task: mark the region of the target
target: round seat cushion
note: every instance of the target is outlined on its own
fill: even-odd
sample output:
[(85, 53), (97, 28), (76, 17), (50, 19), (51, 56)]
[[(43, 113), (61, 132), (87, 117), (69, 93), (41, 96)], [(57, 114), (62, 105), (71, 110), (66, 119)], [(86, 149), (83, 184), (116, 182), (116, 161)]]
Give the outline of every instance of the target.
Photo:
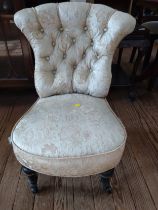
[(11, 138), (15, 155), (21, 164), (31, 169), (44, 174), (59, 176), (66, 176), (70, 177), (77, 176), (85, 176), (100, 173), (115, 167), (119, 162), (123, 153), (126, 139), (126, 132), (121, 122), (112, 111), (106, 99), (96, 98), (91, 96), (80, 94), (67, 94), (63, 95), (60, 95), (39, 99), (21, 119), (16, 124), (12, 132)]

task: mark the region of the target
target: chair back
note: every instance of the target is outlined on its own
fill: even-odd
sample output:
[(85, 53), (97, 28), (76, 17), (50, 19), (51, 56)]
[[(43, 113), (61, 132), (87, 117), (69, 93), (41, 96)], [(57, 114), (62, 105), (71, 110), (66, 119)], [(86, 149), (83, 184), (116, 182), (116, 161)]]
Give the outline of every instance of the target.
[(78, 93), (89, 94), (98, 97), (105, 97), (108, 93), (111, 81), (111, 64), (114, 52), (121, 39), (134, 30), (135, 24), (135, 19), (130, 15), (113, 9), (104, 5), (100, 5), (80, 2), (67, 2), (63, 3), (50, 3), (41, 5), (34, 8), (27, 8), (20, 11), (15, 14), (14, 19), (15, 23), (21, 30), (24, 33), (31, 45), (35, 56), (35, 87), (40, 97), (45, 97), (58, 94), (63, 94), (76, 92)]

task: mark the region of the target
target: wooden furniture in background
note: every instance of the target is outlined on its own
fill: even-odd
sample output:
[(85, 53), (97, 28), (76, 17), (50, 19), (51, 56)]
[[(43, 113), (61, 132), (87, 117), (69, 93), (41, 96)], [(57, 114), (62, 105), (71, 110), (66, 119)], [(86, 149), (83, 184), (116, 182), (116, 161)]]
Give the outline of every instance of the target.
[(13, 14), (18, 10), (23, 8), (25, 3), (21, 0), (22, 1), (12, 0), (0, 0), (0, 88), (21, 87), (33, 87), (33, 60), (32, 51), (26, 39), (15, 25), (13, 19)]
[(158, 20), (158, 13), (157, 15), (158, 9), (158, 0), (138, 0), (136, 4), (136, 5), (138, 8), (138, 23), (140, 24), (144, 22), (151, 21), (153, 21)]
[(119, 1), (113, 0), (94, 0), (94, 3), (99, 4), (103, 4), (109, 6), (118, 10), (131, 13), (131, 9), (133, 1), (134, 0), (123, 0)]
[[(136, 77), (136, 81), (139, 82), (145, 80), (149, 79), (147, 80), (149, 80), (148, 86), (148, 90), (152, 90), (156, 81), (156, 80), (158, 76), (158, 48), (157, 51), (155, 58), (144, 70), (141, 75), (140, 75)], [(158, 36), (157, 37), (158, 39)]]
[(143, 68), (147, 68), (146, 67), (149, 63), (153, 47), (154, 43), (158, 36), (158, 0), (138, 0), (137, 5), (139, 9), (138, 17), (138, 21), (140, 25), (141, 24), (145, 27), (150, 31), (150, 46), (147, 53), (144, 63)]
[[(137, 26), (134, 31), (134, 32), (129, 35), (122, 40), (118, 47), (119, 47), (119, 53), (117, 62), (118, 63), (113, 65), (112, 72), (113, 77), (112, 78), (112, 86), (124, 86), (128, 87), (128, 94), (129, 98), (131, 101), (135, 100), (136, 97), (135, 82), (136, 75), (137, 73), (142, 60), (145, 56), (148, 49), (150, 45), (149, 37), (149, 33), (148, 30), (141, 26)], [(129, 76), (128, 74), (127, 76), (127, 70), (123, 69), (121, 66), (121, 60), (123, 52), (125, 48), (133, 48), (138, 50), (138, 53), (136, 58), (134, 62), (132, 71)], [(130, 61), (131, 62), (133, 62), (135, 54), (132, 54)]]
[(33, 86), (33, 60), (31, 48), (26, 39), (22, 34), (16, 27), (13, 21), (13, 15), (11, 14), (0, 14), (0, 88), (3, 87), (29, 87)]

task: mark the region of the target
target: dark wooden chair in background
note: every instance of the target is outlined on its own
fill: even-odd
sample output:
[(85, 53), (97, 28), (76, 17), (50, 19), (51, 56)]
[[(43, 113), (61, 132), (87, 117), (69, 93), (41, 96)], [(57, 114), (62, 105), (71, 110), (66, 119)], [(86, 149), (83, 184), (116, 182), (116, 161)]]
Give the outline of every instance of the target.
[[(150, 34), (150, 46), (148, 49), (148, 51), (145, 58), (143, 68), (145, 68), (149, 63), (153, 47), (155, 40), (157, 39), (158, 31), (157, 23), (156, 23), (158, 20), (158, 0), (138, 0), (136, 4), (137, 8), (137, 14), (138, 24), (139, 24), (148, 29)], [(132, 55), (131, 61), (132, 61), (136, 52), (136, 48), (134, 48)]]
[[(117, 65), (113, 65), (113, 67), (112, 74), (113, 72), (112, 86), (118, 87), (119, 86), (126, 86), (128, 89), (128, 95), (131, 101), (135, 100), (136, 96), (135, 83), (135, 79), (138, 69), (139, 66), (142, 61), (146, 56), (146, 54), (150, 45), (149, 36), (149, 30), (137, 24), (137, 25), (133, 33), (128, 36), (120, 43), (119, 48), (118, 58)], [(136, 0), (124, 0), (120, 1), (112, 0), (95, 0), (95, 3), (98, 3), (105, 4), (114, 8), (122, 11), (127, 12), (135, 16), (137, 15), (137, 10), (136, 6), (137, 2)], [(132, 64), (133, 60), (134, 62), (132, 71), (129, 77), (121, 67), (121, 62), (123, 54), (125, 48), (132, 48), (133, 50), (131, 56), (129, 60)], [(135, 60), (134, 59), (135, 55), (138, 55), (137, 56)], [(137, 54), (136, 53), (137, 50)]]
[(158, 0), (137, 0), (136, 2), (136, 6), (138, 11), (137, 17), (138, 15), (138, 23), (141, 24), (145, 22), (152, 21), (156, 21), (158, 20), (158, 16), (157, 12), (158, 8)]
[[(144, 59), (142, 70), (142, 74), (137, 77), (136, 79), (137, 83), (139, 80), (139, 82), (146, 79), (150, 79), (149, 80), (148, 90), (151, 90), (153, 87), (156, 75), (158, 74), (158, 71), (156, 70), (158, 67), (157, 58), (158, 60), (158, 51), (157, 53), (154, 60), (150, 64), (151, 54), (152, 56), (153, 47), (156, 39), (157, 41), (158, 37), (158, 0), (138, 0), (137, 2), (138, 12), (137, 16), (138, 20), (138, 23), (142, 25), (144, 27), (149, 30), (149, 35), (150, 45), (148, 48), (146, 55)], [(131, 62), (133, 59), (137, 49), (135, 48), (134, 48), (132, 53)]]
[(132, 6), (134, 2), (132, 1), (134, 0), (123, 0), (119, 1), (113, 0), (94, 0), (94, 3), (100, 4), (104, 4), (111, 7), (124, 12), (131, 13), (132, 9)]
[(30, 46), (25, 38), (15, 25), (13, 19), (13, 14), (18, 10), (23, 7), (22, 1), (20, 1), (0, 0), (0, 88), (13, 88), (11, 87), (24, 88), (33, 87), (33, 61), (32, 52)]

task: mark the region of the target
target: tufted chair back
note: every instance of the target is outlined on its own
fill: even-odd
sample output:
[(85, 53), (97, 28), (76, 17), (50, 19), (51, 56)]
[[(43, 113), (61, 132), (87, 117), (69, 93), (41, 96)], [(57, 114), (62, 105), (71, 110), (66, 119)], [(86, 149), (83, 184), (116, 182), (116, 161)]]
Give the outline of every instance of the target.
[(40, 97), (45, 97), (53, 95), (77, 92), (78, 93), (89, 94), (96, 97), (105, 97), (108, 93), (111, 81), (111, 64), (114, 52), (122, 38), (133, 31), (135, 24), (135, 19), (130, 15), (113, 9), (104, 5), (75, 2), (67, 2), (58, 4), (53, 3), (45, 4), (32, 8), (26, 8), (16, 13), (14, 17), (15, 24), (20, 28), (27, 38), (32, 46), (35, 58), (35, 87)]

